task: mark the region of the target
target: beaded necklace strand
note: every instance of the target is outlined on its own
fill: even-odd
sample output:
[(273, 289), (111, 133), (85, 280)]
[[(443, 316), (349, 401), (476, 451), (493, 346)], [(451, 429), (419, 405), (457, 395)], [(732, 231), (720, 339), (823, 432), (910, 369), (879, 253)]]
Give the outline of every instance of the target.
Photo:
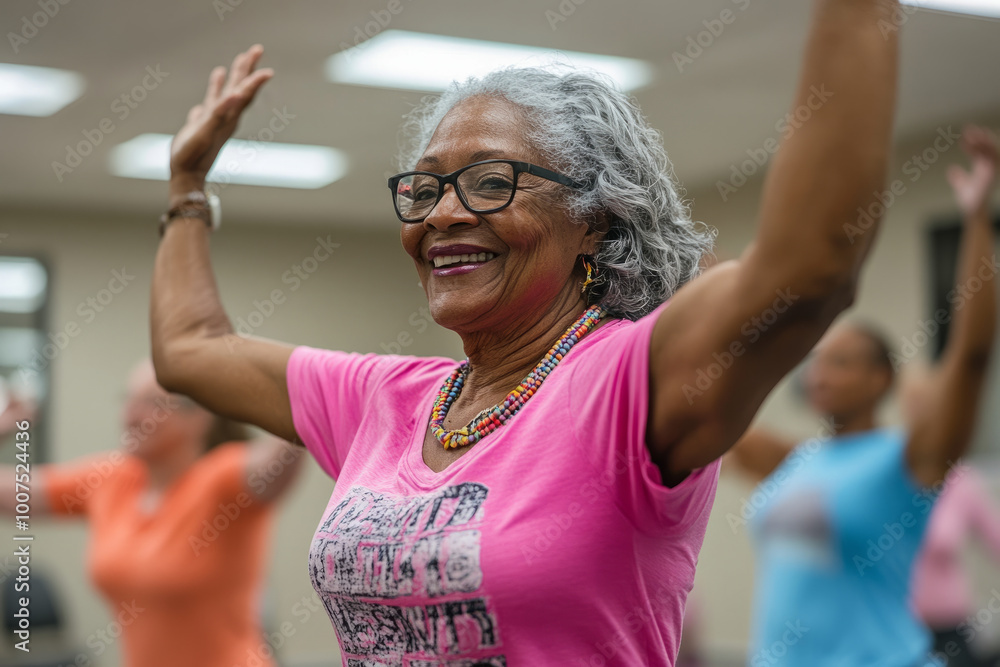
[(556, 342), (548, 352), (518, 386), (509, 393), (503, 403), (483, 410), (467, 426), (449, 431), (442, 426), (451, 406), (462, 390), (468, 371), (468, 359), (462, 361), (445, 381), (436, 398), (431, 413), (430, 427), (434, 435), (446, 449), (472, 445), (507, 422), (534, 394), (545, 378), (570, 350), (606, 313), (600, 305), (595, 305), (587, 310)]

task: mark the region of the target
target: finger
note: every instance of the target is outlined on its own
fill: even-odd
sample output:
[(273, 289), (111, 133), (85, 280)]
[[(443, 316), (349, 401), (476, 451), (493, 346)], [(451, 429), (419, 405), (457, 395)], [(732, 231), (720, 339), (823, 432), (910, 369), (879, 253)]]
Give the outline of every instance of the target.
[(255, 72), (240, 83), (236, 90), (231, 91), (223, 103), (225, 108), (223, 113), (230, 115), (234, 113), (239, 114), (254, 98), (257, 92), (264, 83), (272, 77), (274, 73), (272, 69), (268, 68)]
[(194, 121), (198, 116), (200, 116), (204, 108), (203, 106), (199, 104), (191, 108), (187, 117), (187, 122), (190, 123)]
[(228, 86), (230, 90), (236, 89), (240, 83), (244, 80), (255, 64), (259, 59), (263, 51), (263, 46), (256, 44), (246, 51), (238, 55), (234, 62), (230, 75)]
[(226, 70), (223, 66), (216, 66), (212, 71), (209, 78), (209, 82), (204, 102), (204, 105), (210, 107), (216, 102), (221, 92), (225, 78)]
[(237, 79), (236, 79), (239, 68), (245, 56), (245, 52), (242, 52), (236, 55), (229, 69), (229, 75), (225, 83), (222, 93), (224, 95), (228, 94), (235, 86)]
[(946, 178), (953, 189), (958, 189), (967, 177), (967, 173), (960, 165), (950, 165), (946, 172)]

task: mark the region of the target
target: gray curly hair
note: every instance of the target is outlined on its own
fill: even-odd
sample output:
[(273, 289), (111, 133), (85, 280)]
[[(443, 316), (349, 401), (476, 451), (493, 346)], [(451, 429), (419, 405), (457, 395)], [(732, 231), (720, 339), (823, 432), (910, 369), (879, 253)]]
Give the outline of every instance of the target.
[(565, 174), (589, 187), (566, 191), (571, 219), (591, 220), (603, 211), (610, 225), (595, 255), (599, 277), (589, 293), (589, 303), (602, 302), (609, 316), (636, 320), (652, 311), (700, 272), (702, 255), (711, 252), (716, 231), (691, 220), (689, 212), (679, 193), (660, 133), (650, 127), (635, 101), (616, 89), (614, 84), (600, 74), (571, 70), (559, 73), (547, 68), (507, 68), (453, 85), (441, 95), (425, 97), (406, 117), (401, 131), (408, 140), (399, 156), (402, 170), (413, 170), (442, 118), (461, 101), (478, 95), (501, 97), (524, 110), (530, 123), (526, 139)]

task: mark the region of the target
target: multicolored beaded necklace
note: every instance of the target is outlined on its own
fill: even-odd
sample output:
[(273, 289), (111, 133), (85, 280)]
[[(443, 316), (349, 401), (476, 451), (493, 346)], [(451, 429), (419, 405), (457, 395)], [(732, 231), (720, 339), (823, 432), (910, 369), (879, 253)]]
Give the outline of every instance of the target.
[(448, 431), (443, 426), (443, 422), (452, 404), (461, 392), (468, 372), (468, 359), (464, 360), (445, 381), (435, 400), (431, 414), (430, 427), (433, 433), (446, 449), (472, 445), (507, 422), (534, 394), (545, 378), (570, 350), (605, 314), (601, 306), (597, 305), (590, 308), (560, 337), (549, 351), (519, 385), (509, 393), (503, 403), (483, 410), (467, 425), (459, 429)]

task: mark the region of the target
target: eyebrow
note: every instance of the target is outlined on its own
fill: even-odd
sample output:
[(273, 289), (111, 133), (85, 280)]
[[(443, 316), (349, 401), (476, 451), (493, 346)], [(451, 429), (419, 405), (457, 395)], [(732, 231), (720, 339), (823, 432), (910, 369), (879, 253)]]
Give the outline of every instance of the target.
[[(470, 163), (496, 158), (501, 159), (518, 159), (509, 157), (504, 151), (496, 150), (479, 150), (470, 155)], [(429, 166), (436, 166), (441, 164), (442, 160), (435, 155), (423, 156), (416, 165), (426, 164)]]

